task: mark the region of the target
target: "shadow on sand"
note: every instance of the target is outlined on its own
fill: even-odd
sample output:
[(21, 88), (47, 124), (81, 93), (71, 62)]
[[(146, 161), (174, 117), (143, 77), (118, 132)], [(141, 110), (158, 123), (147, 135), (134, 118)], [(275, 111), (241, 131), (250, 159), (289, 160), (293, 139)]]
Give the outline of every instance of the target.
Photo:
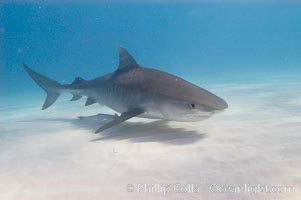
[[(91, 141), (94, 142), (94, 141), (115, 140), (128, 140), (135, 143), (153, 142), (170, 143), (168, 144), (182, 145), (194, 143), (206, 137), (206, 134), (195, 131), (189, 131), (182, 128), (176, 128), (169, 126), (167, 121), (159, 120), (158, 121), (146, 122), (125, 122), (102, 132), (97, 135), (101, 136)], [(89, 130), (93, 135), (95, 130), (107, 121), (98, 119), (93, 117), (88, 117), (83, 120), (75, 119), (51, 118), (42, 119), (38, 119), (38, 121), (58, 121), (62, 122), (71, 123), (79, 128)]]

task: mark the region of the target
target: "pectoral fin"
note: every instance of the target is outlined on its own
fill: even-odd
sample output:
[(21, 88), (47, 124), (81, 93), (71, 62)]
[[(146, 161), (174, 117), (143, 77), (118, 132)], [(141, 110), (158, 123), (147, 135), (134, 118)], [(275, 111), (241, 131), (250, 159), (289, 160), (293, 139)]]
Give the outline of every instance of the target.
[(121, 123), (131, 118), (141, 114), (143, 113), (143, 110), (139, 109), (132, 109), (134, 110), (130, 110), (121, 114), (120, 116), (113, 120), (105, 124), (96, 130), (95, 133), (98, 133), (102, 131), (112, 127)]

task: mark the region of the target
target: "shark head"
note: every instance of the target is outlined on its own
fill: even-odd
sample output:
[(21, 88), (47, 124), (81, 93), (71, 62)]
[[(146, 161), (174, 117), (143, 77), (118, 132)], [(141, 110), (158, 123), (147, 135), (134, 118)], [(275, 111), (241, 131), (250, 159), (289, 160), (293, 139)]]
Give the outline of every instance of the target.
[(177, 121), (189, 121), (191, 122), (196, 121), (200, 121), (208, 118), (214, 114), (222, 112), (229, 106), (224, 100), (217, 96), (213, 94), (208, 92), (207, 97), (205, 98), (199, 98), (195, 96), (203, 96), (204, 90), (202, 89), (195, 89), (193, 95), (190, 95), (189, 89), (188, 87), (186, 93), (188, 93), (184, 101), (182, 97), (177, 98), (173, 98), (167, 101), (162, 102), (160, 109), (163, 116), (167, 119)]

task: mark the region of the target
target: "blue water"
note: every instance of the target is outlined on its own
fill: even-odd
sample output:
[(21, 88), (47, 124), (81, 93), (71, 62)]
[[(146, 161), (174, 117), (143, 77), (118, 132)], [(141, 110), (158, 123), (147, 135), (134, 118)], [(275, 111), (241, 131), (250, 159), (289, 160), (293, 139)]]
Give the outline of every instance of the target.
[(168, 4), (152, 3), (111, 3), (75, 3), (15, 4), (7, 2), (1, 5), (0, 35), (1, 43), (0, 72), (1, 96), (13, 96), (17, 94), (25, 95), (31, 92), (36, 93), (41, 92), (24, 71), (21, 65), (22, 61), (35, 70), (61, 82), (68, 83), (72, 81), (75, 76), (81, 76), (86, 79), (91, 79), (116, 69), (118, 62), (118, 47), (121, 45), (129, 51), (141, 65), (155, 68), (175, 74), (191, 81), (205, 85), (239, 82), (262, 79), (267, 80), (280, 76), (297, 79), (301, 77), (301, 4), (293, 3), (267, 3), (230, 4), (222, 3), (194, 4), (174, 3)]

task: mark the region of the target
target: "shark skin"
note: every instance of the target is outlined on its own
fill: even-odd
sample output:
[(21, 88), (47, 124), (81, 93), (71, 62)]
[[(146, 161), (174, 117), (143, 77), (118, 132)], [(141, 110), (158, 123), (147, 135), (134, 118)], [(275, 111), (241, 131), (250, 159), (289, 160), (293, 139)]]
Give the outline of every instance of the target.
[(24, 64), (23, 64), (26, 71), (39, 86), (46, 91), (47, 97), (41, 110), (47, 109), (54, 103), (62, 92), (69, 92), (74, 95), (71, 101), (79, 100), (83, 96), (87, 96), (86, 106), (96, 103), (104, 105), (121, 114), (99, 128), (95, 133), (103, 131), (111, 127), (119, 124), (133, 117), (138, 117), (176, 121), (194, 122), (203, 120), (228, 108), (228, 104), (223, 99), (208, 91), (181, 78), (165, 72), (150, 68), (140, 66), (130, 54), (124, 48), (120, 47), (119, 52), (119, 65), (116, 71), (92, 80), (88, 80), (78, 77), (70, 84), (61, 84), (34, 71)]

